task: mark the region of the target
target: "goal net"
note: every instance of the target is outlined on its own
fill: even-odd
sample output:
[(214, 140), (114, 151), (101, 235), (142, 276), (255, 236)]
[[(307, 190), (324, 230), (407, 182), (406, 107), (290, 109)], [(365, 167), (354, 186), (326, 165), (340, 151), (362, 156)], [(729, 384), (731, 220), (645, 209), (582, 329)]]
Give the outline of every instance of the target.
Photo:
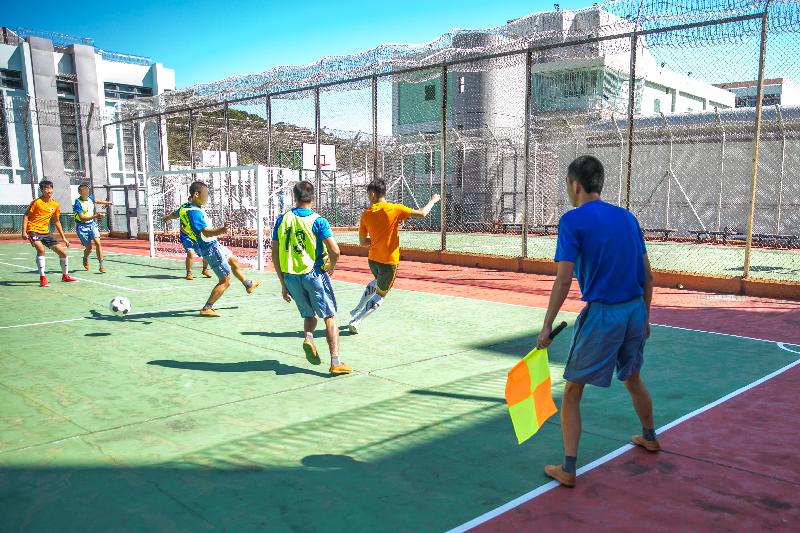
[(163, 221), (164, 216), (175, 212), (188, 199), (190, 183), (199, 180), (209, 187), (209, 201), (203, 206), (209, 225), (214, 228), (221, 227), (227, 220), (230, 230), (217, 238), (220, 242), (230, 248), (243, 265), (263, 270), (269, 258), (270, 238), (274, 223), (278, 216), (291, 206), (291, 186), (297, 179), (296, 173), (286, 169), (254, 165), (244, 166), (194, 168), (149, 172), (146, 176), (146, 200), (151, 257), (184, 257), (186, 253), (180, 241), (180, 224), (178, 220)]

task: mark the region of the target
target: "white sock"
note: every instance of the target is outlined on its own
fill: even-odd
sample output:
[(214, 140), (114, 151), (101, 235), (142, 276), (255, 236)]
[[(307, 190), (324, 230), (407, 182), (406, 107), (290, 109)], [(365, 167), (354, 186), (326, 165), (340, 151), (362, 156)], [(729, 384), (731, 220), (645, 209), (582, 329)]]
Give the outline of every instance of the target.
[(364, 307), (353, 319), (350, 323), (359, 323), (379, 308), (383, 301), (383, 297), (375, 293), (372, 298), (370, 298)]
[(313, 344), (314, 340), (314, 333), (312, 332), (306, 332), (305, 336), (308, 341)]
[(360, 300), (354, 309), (350, 312), (351, 316), (355, 316), (364, 306), (371, 297), (376, 293), (377, 287), (377, 280), (373, 280), (368, 283), (363, 292)]
[(68, 274), (68, 257), (62, 257), (64, 258), (60, 258), (60, 263), (62, 271), (63, 276), (64, 275)]
[(38, 272), (40, 276), (44, 276), (45, 274), (45, 256), (41, 256), (37, 255), (36, 258), (36, 263)]

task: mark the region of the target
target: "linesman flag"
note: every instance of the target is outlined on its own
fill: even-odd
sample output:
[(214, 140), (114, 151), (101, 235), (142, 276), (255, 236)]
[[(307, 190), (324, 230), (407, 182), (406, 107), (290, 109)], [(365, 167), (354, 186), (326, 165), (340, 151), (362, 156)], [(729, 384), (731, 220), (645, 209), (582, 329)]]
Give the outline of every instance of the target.
[[(535, 348), (509, 371), (505, 391), (505, 396), (512, 422), (519, 444), (523, 443), (537, 432), (548, 418), (556, 413), (557, 409), (552, 397), (547, 348), (541, 349)], [(562, 322), (552, 332), (549, 338), (553, 339), (557, 335), (567, 326), (567, 322)]]

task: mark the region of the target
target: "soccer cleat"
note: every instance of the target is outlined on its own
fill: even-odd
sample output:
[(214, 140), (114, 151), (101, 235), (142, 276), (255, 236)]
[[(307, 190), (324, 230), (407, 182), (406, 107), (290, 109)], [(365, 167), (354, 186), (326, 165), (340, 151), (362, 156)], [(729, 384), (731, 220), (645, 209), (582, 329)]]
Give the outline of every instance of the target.
[(648, 451), (653, 453), (661, 451), (660, 443), (656, 440), (649, 440), (645, 439), (640, 435), (634, 435), (631, 439), (634, 444), (644, 448)]
[(90, 266), (88, 258), (84, 258), (83, 262), (83, 266), (85, 270), (89, 270), (90, 268)]
[(77, 282), (78, 280), (79, 279), (75, 278), (68, 274), (63, 274), (62, 277), (62, 281), (65, 282)]
[(99, 268), (99, 272), (101, 273), (105, 273), (106, 271), (104, 267), (105, 266), (100, 266)]
[(357, 322), (351, 322), (347, 327), (349, 332), (354, 335), (355, 335), (359, 333), (358, 329), (359, 323)]
[(309, 363), (313, 365), (317, 365), (321, 364), (321, 360), (317, 351), (316, 347), (312, 342), (307, 339), (305, 339), (303, 343), (303, 349), (305, 353), (306, 358)]
[(40, 276), (40, 287), (44, 287), (49, 285), (48, 281), (46, 277), (47, 276)]
[(200, 316), (215, 317), (220, 317), (220, 315), (212, 308), (210, 309), (203, 309), (199, 311)]
[(557, 481), (563, 486), (573, 488), (576, 483), (576, 474), (568, 473), (563, 470), (562, 465), (548, 465), (544, 467), (544, 471), (547, 476)]
[(192, 273), (188, 271), (185, 277), (186, 280), (193, 280), (194, 278)]
[(329, 372), (334, 375), (349, 374), (352, 372), (352, 368), (344, 363), (340, 363), (339, 365), (331, 365), (329, 368)]
[(245, 289), (248, 294), (252, 294), (255, 290), (261, 283), (261, 281), (259, 280), (254, 280), (250, 286)]
[(205, 269), (201, 271), (201, 273), (204, 277), (208, 278), (212, 278), (212, 276), (207, 269)]

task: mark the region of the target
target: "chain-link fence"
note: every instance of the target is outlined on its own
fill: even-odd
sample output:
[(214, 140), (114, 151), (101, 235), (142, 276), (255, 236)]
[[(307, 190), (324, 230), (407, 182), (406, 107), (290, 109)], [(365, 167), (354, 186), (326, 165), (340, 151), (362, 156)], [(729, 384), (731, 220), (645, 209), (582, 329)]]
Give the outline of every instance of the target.
[[(387, 180), (389, 200), (421, 208), (434, 193), (443, 198), (427, 218), (405, 222), (401, 237), (403, 247), (535, 259), (553, 258), (560, 215), (570, 208), (565, 179), (567, 166), (577, 155), (595, 154), (605, 165), (604, 200), (630, 209), (640, 220), (655, 269), (712, 276), (738, 276), (800, 282), (799, 182), (790, 171), (800, 155), (796, 139), (800, 126), (800, 62), (800, 11), (794, 2), (716, 2), (612, 2), (579, 11), (540, 13), (488, 30), (454, 32), (420, 47), (385, 46), (360, 55), (325, 59), (313, 66), (277, 69), (251, 77), (237, 77), (158, 99), (132, 102), (112, 128), (150, 121), (160, 134), (144, 136), (143, 143), (158, 143), (159, 169), (259, 164), (270, 168), (271, 186), (284, 190), (301, 178), (317, 185), (317, 210), (331, 221), (341, 242), (356, 243), (360, 213), (367, 205), (366, 184), (376, 176)], [(292, 200), (283, 193), (266, 218), (267, 226)], [(758, 148), (758, 170), (752, 163)], [(221, 188), (237, 186), (227, 179)]]

